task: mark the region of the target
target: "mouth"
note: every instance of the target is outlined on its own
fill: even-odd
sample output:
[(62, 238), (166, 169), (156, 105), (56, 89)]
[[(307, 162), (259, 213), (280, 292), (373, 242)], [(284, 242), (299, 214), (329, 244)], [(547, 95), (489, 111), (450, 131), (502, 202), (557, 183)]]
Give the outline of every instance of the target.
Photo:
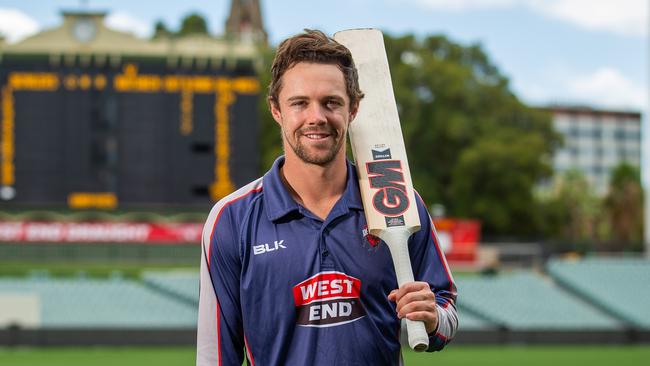
[(319, 133), (311, 132), (313, 133), (309, 133), (303, 134), (303, 136), (310, 140), (317, 141), (323, 140), (326, 139), (331, 136), (329, 133)]

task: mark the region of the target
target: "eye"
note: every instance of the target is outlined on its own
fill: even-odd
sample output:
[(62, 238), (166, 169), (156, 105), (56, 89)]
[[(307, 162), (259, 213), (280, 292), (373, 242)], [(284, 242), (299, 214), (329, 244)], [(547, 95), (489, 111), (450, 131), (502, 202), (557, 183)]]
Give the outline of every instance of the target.
[(341, 101), (337, 99), (328, 99), (326, 103), (326, 105), (329, 109), (333, 109), (341, 107), (343, 105)]
[(306, 105), (306, 101), (302, 100), (295, 100), (290, 103), (290, 106), (295, 107), (299, 107), (304, 106)]

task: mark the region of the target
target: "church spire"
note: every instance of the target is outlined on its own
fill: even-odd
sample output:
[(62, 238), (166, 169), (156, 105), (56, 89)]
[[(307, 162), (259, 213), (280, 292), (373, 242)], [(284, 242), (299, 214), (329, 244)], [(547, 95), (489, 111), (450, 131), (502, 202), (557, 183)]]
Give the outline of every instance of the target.
[(248, 40), (256, 42), (267, 43), (267, 34), (264, 29), (259, 0), (232, 0), (229, 17), (226, 22), (226, 36), (244, 41)]

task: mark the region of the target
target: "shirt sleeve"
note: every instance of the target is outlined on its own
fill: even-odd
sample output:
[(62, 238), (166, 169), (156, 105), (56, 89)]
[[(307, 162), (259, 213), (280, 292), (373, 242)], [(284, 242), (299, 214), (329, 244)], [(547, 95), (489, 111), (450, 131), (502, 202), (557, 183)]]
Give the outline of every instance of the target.
[(197, 366), (216, 366), (241, 365), (243, 361), (244, 342), (239, 291), (239, 276), (241, 265), (237, 235), (232, 225), (232, 220), (227, 206), (219, 207), (219, 202), (212, 211), (204, 227), (202, 239), (202, 250), (200, 270), (200, 287), (197, 332)]
[(429, 337), (429, 345), (428, 352), (439, 351), (452, 340), (458, 327), (458, 320), (456, 306), (457, 289), (445, 257), (440, 247), (436, 231), (425, 205), (420, 196), (416, 195), (418, 210), (422, 228), (412, 236), (409, 243), (410, 259), (412, 264), (415, 280), (427, 282), (436, 296), (438, 319), (438, 327)]

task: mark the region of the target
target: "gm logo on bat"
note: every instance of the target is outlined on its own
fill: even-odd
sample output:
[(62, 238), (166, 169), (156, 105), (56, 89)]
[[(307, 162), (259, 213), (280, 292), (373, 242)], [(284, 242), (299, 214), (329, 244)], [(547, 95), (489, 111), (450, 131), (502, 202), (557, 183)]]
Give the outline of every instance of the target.
[(378, 189), (373, 197), (373, 207), (380, 213), (385, 216), (387, 226), (404, 226), (404, 220), (402, 214), (409, 208), (410, 204), (406, 189), (401, 160), (392, 160), (391, 152), (389, 148), (383, 149), (372, 149), (372, 154), (374, 161), (367, 162), (366, 166), (371, 188)]

